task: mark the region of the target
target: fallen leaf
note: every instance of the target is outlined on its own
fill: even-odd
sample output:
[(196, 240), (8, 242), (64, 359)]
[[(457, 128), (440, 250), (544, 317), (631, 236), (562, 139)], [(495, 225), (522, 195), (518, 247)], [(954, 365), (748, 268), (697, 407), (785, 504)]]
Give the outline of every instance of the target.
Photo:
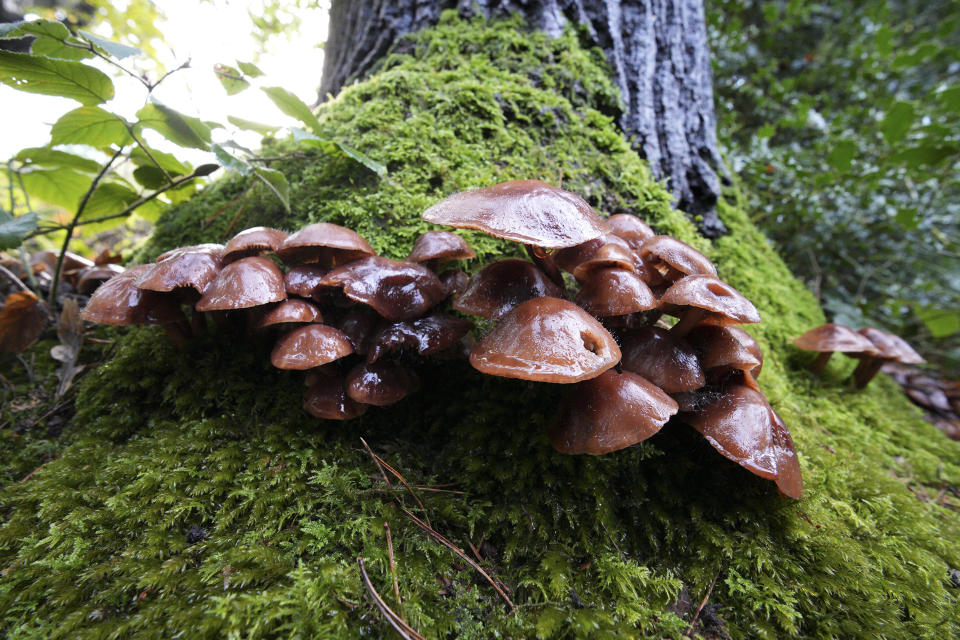
[(47, 318), (43, 302), (31, 292), (17, 292), (8, 296), (4, 305), (0, 310), (0, 352), (21, 353), (31, 346), (38, 338), (46, 326)]

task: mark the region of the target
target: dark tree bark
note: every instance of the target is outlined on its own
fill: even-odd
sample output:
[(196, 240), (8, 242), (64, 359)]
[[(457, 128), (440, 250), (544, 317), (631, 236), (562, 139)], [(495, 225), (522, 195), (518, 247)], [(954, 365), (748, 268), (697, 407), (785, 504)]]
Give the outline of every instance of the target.
[(524, 15), (531, 26), (558, 36), (568, 22), (584, 26), (591, 39), (604, 50), (625, 104), (618, 123), (635, 148), (648, 161), (658, 177), (667, 178), (678, 207), (694, 216), (702, 216), (700, 227), (705, 236), (716, 237), (727, 231), (715, 213), (721, 185), (718, 171), (724, 171), (717, 146), (710, 63), (706, 35), (703, 0), (440, 0), (333, 0), (330, 16), (330, 31), (320, 92), (321, 100), (368, 72), (379, 58), (386, 54), (398, 37), (434, 24), (444, 9), (457, 8), (467, 16), (479, 11), (488, 17), (518, 12)]

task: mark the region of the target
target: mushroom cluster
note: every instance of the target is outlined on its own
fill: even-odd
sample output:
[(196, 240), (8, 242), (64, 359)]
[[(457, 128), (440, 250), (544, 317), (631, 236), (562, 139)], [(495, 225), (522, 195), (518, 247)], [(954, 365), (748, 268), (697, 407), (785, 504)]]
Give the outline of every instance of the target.
[[(308, 371), (304, 408), (319, 418), (350, 420), (371, 406), (391, 406), (420, 386), (413, 366), (425, 360), (469, 355), (470, 365), (485, 374), (572, 386), (549, 437), (560, 453), (602, 454), (631, 446), (656, 434), (674, 415), (695, 428), (722, 454), (757, 475), (774, 481), (783, 495), (798, 498), (803, 490), (799, 464), (789, 433), (756, 384), (763, 358), (756, 341), (736, 325), (761, 321), (755, 307), (735, 289), (718, 278), (716, 269), (704, 255), (675, 238), (656, 234), (639, 218), (624, 213), (603, 219), (579, 196), (535, 180), (524, 180), (456, 194), (423, 212), (427, 222), (478, 231), (523, 244), (532, 261), (512, 258), (495, 261), (469, 277), (457, 269), (438, 272), (442, 264), (476, 255), (458, 235), (441, 230), (421, 235), (406, 261), (382, 258), (354, 231), (328, 223), (314, 223), (292, 234), (264, 227), (245, 230), (225, 244), (185, 247), (165, 252), (154, 264), (135, 267), (98, 288), (84, 314), (85, 319), (111, 324), (160, 323), (179, 343), (206, 324), (204, 312), (218, 317), (249, 309), (248, 325), (259, 330), (283, 326), (270, 358), (274, 367)], [(471, 346), (472, 321), (439, 308), (448, 297), (453, 311), (494, 321), (494, 328)]]
[(810, 369), (816, 374), (820, 374), (835, 351), (860, 360), (851, 377), (857, 388), (862, 389), (870, 382), (885, 364), (896, 362), (904, 364), (919, 364), (925, 361), (908, 343), (898, 336), (872, 328), (864, 328), (857, 332), (845, 326), (836, 324), (826, 324), (808, 331), (793, 341), (799, 349), (819, 352)]

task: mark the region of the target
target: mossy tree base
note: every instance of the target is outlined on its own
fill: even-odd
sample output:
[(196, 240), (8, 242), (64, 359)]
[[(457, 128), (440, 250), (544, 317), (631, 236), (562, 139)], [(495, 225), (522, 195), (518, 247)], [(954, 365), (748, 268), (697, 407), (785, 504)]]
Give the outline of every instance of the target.
[[(858, 393), (841, 381), (853, 366), (837, 358), (817, 380), (804, 367), (810, 359), (789, 346), (789, 339), (824, 319), (815, 303), (737, 206), (721, 203), (721, 214), (732, 234), (710, 245), (697, 236), (598, 106), (617, 99), (597, 53), (580, 49), (573, 35), (554, 40), (519, 32), (517, 24), (447, 20), (415, 39), (411, 54), (392, 56), (370, 80), (349, 88), (320, 114), (328, 132), (388, 164), (391, 175), (381, 182), (343, 158), (309, 155), (275, 163), (291, 180), (296, 213), (286, 218), (267, 194), (254, 190), (235, 228), (264, 223), (292, 228), (316, 219), (348, 224), (388, 256), (404, 256), (423, 229), (418, 213), (453, 191), (515, 178), (541, 178), (582, 194), (604, 213), (636, 212), (660, 230), (696, 244), (715, 260), (722, 276), (755, 302), (765, 321), (751, 330), (766, 350), (761, 386), (792, 430), (804, 470), (806, 493), (802, 501), (781, 500), (774, 487), (717, 455), (690, 427), (672, 423), (649, 442), (599, 458), (555, 453), (544, 436), (564, 388), (481, 376), (462, 363), (426, 368), (420, 394), (346, 424), (313, 420), (299, 409), (303, 375), (270, 369), (269, 344), (226, 328), (197, 339), (188, 356), (176, 351), (158, 329), (125, 332), (112, 359), (84, 377), (72, 426), (55, 442), (59, 455), (23, 482), (8, 482), (2, 491), (0, 606), (6, 638), (393, 637), (394, 633), (365, 598), (355, 558), (362, 555), (377, 589), (394, 606), (383, 522), (391, 526), (403, 616), (426, 637), (681, 637), (690, 621), (678, 600), (700, 600), (716, 577), (710, 598), (735, 638), (945, 638), (960, 635), (958, 593), (947, 572), (960, 566), (960, 514), (937, 501), (918, 499), (960, 485), (960, 448), (926, 423), (885, 377)], [(235, 210), (229, 208), (204, 228), (204, 219), (248, 188), (242, 180), (227, 178), (163, 219), (145, 257), (177, 244), (225, 240)], [(515, 612), (472, 570), (424, 534), (396, 506), (397, 499), (461, 547), (477, 545), (492, 573), (512, 590)], [(444, 486), (457, 494), (419, 490), (423, 510), (401, 489), (387, 487), (360, 441), (361, 436), (414, 486)], [(518, 248), (471, 234), (481, 259)], [(24, 445), (6, 464), (27, 468), (36, 449)]]

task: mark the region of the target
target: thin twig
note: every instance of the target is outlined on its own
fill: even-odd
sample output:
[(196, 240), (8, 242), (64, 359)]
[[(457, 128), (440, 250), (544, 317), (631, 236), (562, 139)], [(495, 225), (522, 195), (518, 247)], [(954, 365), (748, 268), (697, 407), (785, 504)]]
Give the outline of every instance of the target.
[(413, 488), (398, 471), (377, 455), (373, 454), (382, 465), (395, 476), (408, 491), (424, 513), (424, 518), (427, 524), (430, 525), (429, 517), (426, 514), (426, 508)]
[(625, 555), (619, 547), (613, 537), (607, 529), (605, 525), (602, 520), (600, 522), (601, 526), (605, 532), (611, 542), (620, 555), (625, 558)]
[(398, 608), (402, 610), (401, 607), (402, 602), (397, 579), (394, 554), (391, 531), (388, 522), (384, 521), (384, 525), (386, 536), (389, 564), (396, 601)]
[(384, 469), (380, 462), (379, 457), (375, 454), (362, 436), (360, 439), (369, 454), (377, 466), (385, 483), (386, 483), (388, 487), (392, 487), (392, 485), (388, 478)]
[(487, 572), (461, 549), (405, 508), (400, 506), (401, 510), (420, 528), (424, 531), (437, 542), (447, 547), (453, 551), (485, 578), (497, 592), (507, 603), (512, 612), (516, 607), (507, 594)]
[(2, 274), (6, 277), (17, 286), (21, 289), (26, 292), (30, 292), (30, 289), (11, 271), (2, 265), (0, 265), (0, 274)]
[(135, 133), (133, 125), (125, 122), (125, 126), (132, 139), (140, 148), (152, 163), (161, 171), (168, 182), (172, 182), (173, 178), (172, 177), (153, 155), (149, 149), (139, 138)]
[(719, 575), (719, 571), (714, 577), (692, 620), (689, 628), (685, 635), (692, 637), (691, 634), (693, 633), (700, 614), (704, 608), (713, 590)]
[(392, 611), (376, 590), (367, 574), (362, 557), (358, 557), (357, 560), (360, 568), (362, 580), (370, 596), (383, 615), (394, 629), (406, 640), (427, 640), (414, 629), (400, 616)]

